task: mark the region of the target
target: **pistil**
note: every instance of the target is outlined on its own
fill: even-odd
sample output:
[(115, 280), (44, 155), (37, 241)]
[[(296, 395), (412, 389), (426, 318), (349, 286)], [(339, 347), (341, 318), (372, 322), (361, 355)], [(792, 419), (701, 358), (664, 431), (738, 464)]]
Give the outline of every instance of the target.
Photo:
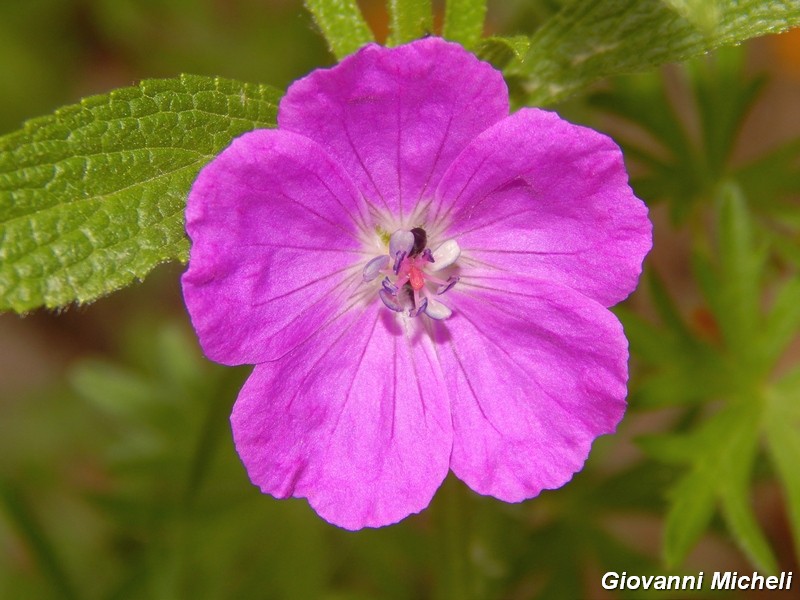
[[(454, 264), (460, 255), (460, 248), (455, 240), (447, 240), (433, 251), (427, 247), (428, 239), (424, 229), (418, 227), (410, 230), (397, 230), (390, 236), (388, 254), (373, 258), (365, 265), (362, 276), (365, 282), (370, 282), (384, 275), (378, 294), (385, 306), (394, 312), (405, 313), (411, 318), (423, 313), (434, 319), (445, 319), (453, 313), (449, 308), (433, 297), (442, 295), (451, 289), (459, 280), (456, 275), (443, 279), (432, 274)], [(429, 284), (436, 286), (434, 291), (429, 288)]]

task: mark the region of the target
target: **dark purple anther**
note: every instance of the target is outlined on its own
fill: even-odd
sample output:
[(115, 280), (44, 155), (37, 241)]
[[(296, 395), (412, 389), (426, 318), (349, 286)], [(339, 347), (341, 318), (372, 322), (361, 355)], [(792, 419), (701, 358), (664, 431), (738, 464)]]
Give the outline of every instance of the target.
[(396, 296), (398, 291), (398, 287), (391, 282), (386, 276), (382, 282), (383, 289), (389, 293)]
[(363, 270), (362, 277), (363, 281), (368, 282), (373, 280), (379, 276), (382, 269), (383, 269), (388, 265), (389, 257), (384, 255), (371, 259), (365, 266)]
[(428, 304), (428, 300), (425, 296), (420, 303), (419, 306), (409, 311), (409, 317), (415, 317), (422, 313), (426, 310)]
[(422, 252), (422, 257), (426, 260), (431, 263), (435, 262), (432, 251), (428, 248), (427, 248)]
[(397, 251), (395, 258), (395, 262), (393, 266), (393, 270), (395, 275), (397, 275), (399, 271), (401, 263), (406, 258), (407, 254), (406, 252)]
[(397, 296), (390, 293), (385, 289), (381, 289), (379, 292), (379, 296), (387, 308), (393, 311), (398, 312), (402, 312), (403, 308), (400, 304)]
[(445, 293), (451, 289), (461, 278), (457, 276), (451, 276), (444, 285), (439, 286), (436, 293), (437, 295), (441, 295)]

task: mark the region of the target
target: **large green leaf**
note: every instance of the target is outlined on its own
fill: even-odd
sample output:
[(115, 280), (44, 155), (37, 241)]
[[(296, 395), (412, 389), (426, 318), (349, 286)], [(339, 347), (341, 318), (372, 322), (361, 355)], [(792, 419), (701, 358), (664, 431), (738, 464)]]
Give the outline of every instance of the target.
[(274, 126), (279, 93), (276, 89), (216, 78), (185, 76), (176, 79), (150, 80), (60, 109), (52, 115), (28, 121), (22, 129), (0, 139), (0, 310), (11, 309), (21, 312), (41, 306), (56, 307), (74, 302), (85, 303), (144, 277), (156, 264), (175, 259), (185, 260), (188, 246), (184, 230), (185, 197), (198, 170), (240, 133), (251, 129)]
[(664, 2), (679, 14), (703, 30), (711, 32), (716, 25), (719, 18), (719, 0), (661, 0)]
[(662, 0), (571, 0), (565, 4), (560, 12), (541, 27), (531, 38), (531, 45), (525, 60), (512, 63), (506, 70), (507, 74), (523, 80), (523, 88), (527, 101), (532, 104), (548, 104), (564, 98), (592, 82), (608, 75), (645, 70), (661, 63), (684, 60), (722, 46), (735, 44), (751, 37), (782, 31), (800, 23), (800, 0), (728, 0), (719, 2), (713, 23), (709, 28), (697, 26)]

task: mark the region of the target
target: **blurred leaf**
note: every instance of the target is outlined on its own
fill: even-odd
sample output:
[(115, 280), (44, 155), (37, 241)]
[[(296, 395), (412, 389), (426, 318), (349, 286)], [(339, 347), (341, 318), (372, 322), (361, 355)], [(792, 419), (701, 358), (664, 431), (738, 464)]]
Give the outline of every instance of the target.
[(687, 554), (705, 532), (714, 512), (714, 498), (713, 481), (708, 479), (702, 473), (694, 473), (683, 478), (680, 484), (673, 489), (672, 496), (672, 502), (666, 517), (664, 539), (664, 558), (668, 567), (673, 568), (681, 564)]
[(306, 7), (312, 14), (327, 42), (331, 51), (338, 60), (353, 53), (366, 44), (375, 40), (364, 18), (356, 0), (304, 0)]
[(507, 74), (522, 77), (528, 102), (537, 105), (552, 103), (571, 95), (595, 80), (614, 74), (646, 70), (662, 63), (685, 60), (725, 45), (732, 45), (752, 37), (783, 31), (800, 23), (800, 2), (745, 0), (720, 4), (719, 18), (713, 31), (704, 32), (670, 8), (663, 0), (609, 0), (602, 2), (571, 0), (564, 5), (561, 11), (532, 35), (530, 49), (525, 60), (512, 63), (506, 70)]
[(716, 289), (706, 291), (714, 295), (708, 300), (717, 302), (714, 312), (729, 348), (738, 355), (739, 368), (747, 364), (752, 356), (761, 315), (760, 310), (761, 281), (764, 253), (754, 247), (751, 218), (740, 189), (729, 182), (721, 188), (719, 195), (720, 206), (719, 215), (719, 246), (717, 254), (719, 258), (719, 274)]
[(792, 278), (785, 282), (779, 290), (774, 300), (770, 311), (763, 326), (760, 342), (759, 354), (763, 357), (765, 364), (769, 366), (776, 364), (789, 343), (796, 337), (800, 328), (800, 279)]
[[(780, 215), (787, 207), (784, 203), (775, 203), (775, 199), (782, 200), (787, 196), (800, 194), (800, 139), (794, 139), (760, 157), (739, 170), (737, 175), (748, 195), (765, 210), (778, 210)], [(798, 208), (795, 202), (789, 205), (793, 209), (793, 213), (797, 215)]]
[(71, 4), (57, 0), (29, 0), (25, 2), (0, 2), (0, 89), (2, 93), (0, 108), (0, 133), (16, 129), (23, 120), (29, 116), (48, 111), (68, 101), (72, 93), (80, 62), (80, 33), (74, 28), (64, 27), (73, 18), (74, 8)]
[(761, 569), (774, 572), (776, 561), (754, 518), (749, 502), (749, 481), (756, 452), (759, 427), (758, 405), (755, 401), (726, 408), (704, 422), (700, 429), (690, 438), (684, 438), (682, 443), (673, 443), (666, 435), (659, 444), (649, 441), (649, 451), (657, 456), (662, 453), (669, 463), (679, 459), (681, 454), (690, 461), (691, 469), (673, 489), (672, 504), (667, 517), (665, 535), (665, 558), (670, 567), (680, 564), (708, 526), (718, 501), (732, 534), (747, 555)]
[(389, 46), (394, 46), (409, 42), (433, 33), (433, 25), (431, 0), (389, 0), (389, 8), (391, 31), (388, 42)]
[(761, 425), (759, 400), (751, 397), (750, 402), (756, 405), (747, 409), (740, 419), (739, 426), (728, 431), (727, 447), (723, 450), (726, 454), (720, 474), (719, 491), (722, 513), (733, 537), (752, 563), (760, 570), (774, 574), (777, 570), (777, 562), (769, 545), (754, 515), (750, 499), (750, 479), (758, 448), (759, 429)]
[(68, 600), (80, 598), (69, 578), (49, 537), (36, 516), (29, 508), (30, 504), (23, 496), (21, 492), (10, 482), (0, 479), (0, 501), (3, 510), (36, 559), (39, 567), (60, 596)]
[(157, 264), (173, 259), (185, 260), (188, 245), (184, 231), (183, 216), (186, 195), (197, 171), (237, 135), (252, 128), (274, 126), (279, 92), (270, 88), (214, 78), (183, 76), (174, 80), (146, 80), (136, 87), (119, 89), (106, 95), (91, 97), (48, 116), (29, 121), (22, 129), (0, 139), (0, 309), (23, 311), (42, 306), (55, 307), (74, 302), (88, 302), (143, 277)]
[[(738, 134), (765, 81), (762, 77), (754, 77), (744, 74), (744, 52), (737, 47), (718, 50), (713, 56), (690, 61), (674, 72), (654, 73), (618, 78), (610, 90), (593, 94), (590, 98), (591, 104), (637, 126), (642, 131), (621, 130), (618, 137), (628, 158), (642, 167), (643, 174), (634, 176), (631, 182), (637, 193), (649, 203), (668, 200), (673, 221), (681, 223), (702, 203), (708, 204), (719, 195), (720, 186), (738, 178), (738, 170), (729, 163)], [(690, 85), (691, 96), (684, 98), (696, 108), (698, 130), (690, 126), (691, 118), (686, 116), (686, 108), (679, 112), (667, 89), (676, 87), (669, 74), (676, 75)]]
[(78, 394), (89, 401), (96, 408), (116, 418), (137, 420), (160, 403), (162, 391), (151, 382), (117, 365), (99, 361), (87, 360), (78, 364), (72, 371), (70, 375), (71, 384)]
[[(325, 41), (313, 25), (311, 14), (298, 9), (299, 0), (236, 0), (232, 2), (213, 0), (91, 0), (84, 2), (64, 2), (58, 4), (71, 6), (73, 27), (83, 45), (81, 56), (85, 67), (87, 58), (95, 68), (91, 69), (92, 79), (103, 77), (93, 85), (102, 85), (99, 91), (115, 82), (125, 82), (138, 73), (154, 77), (172, 77), (177, 73), (187, 72), (254, 82), (266, 82), (284, 89), (291, 81), (330, 60)], [(109, 68), (115, 73), (113, 81), (107, 80)], [(56, 31), (61, 35), (66, 27), (61, 23)], [(94, 62), (101, 58), (101, 68)]]
[(632, 405), (636, 408), (649, 408), (700, 403), (710, 398), (717, 398), (725, 394), (730, 388), (730, 379), (725, 358), (714, 344), (707, 340), (707, 333), (687, 324), (667, 292), (659, 276), (652, 268), (646, 274), (654, 304), (662, 323), (656, 326), (639, 315), (622, 306), (614, 309), (623, 324), (631, 349), (632, 356), (640, 362), (639, 368), (641, 372), (631, 385)]
[(487, 6), (487, 0), (447, 0), (442, 34), (444, 38), (458, 42), (467, 48), (472, 49), (482, 37)]
[[(785, 499), (792, 530), (795, 550), (800, 552), (800, 468), (800, 405), (799, 388), (800, 372), (795, 372), (793, 377), (787, 377), (768, 397), (765, 419), (765, 428), (767, 448), (785, 493)], [(790, 394), (785, 392), (791, 390)]]

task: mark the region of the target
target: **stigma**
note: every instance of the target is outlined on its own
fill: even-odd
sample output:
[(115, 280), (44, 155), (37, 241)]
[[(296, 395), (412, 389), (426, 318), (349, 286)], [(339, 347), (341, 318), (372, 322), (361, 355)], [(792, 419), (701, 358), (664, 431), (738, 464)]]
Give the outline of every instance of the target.
[(440, 301), (439, 297), (451, 289), (459, 280), (459, 276), (451, 275), (446, 278), (439, 272), (455, 264), (460, 255), (460, 247), (454, 239), (446, 241), (433, 250), (428, 247), (428, 236), (424, 229), (417, 227), (410, 230), (397, 230), (389, 238), (388, 253), (376, 257), (367, 262), (363, 270), (362, 277), (364, 282), (375, 281), (382, 277), (381, 284), (378, 295), (385, 306), (392, 311), (414, 317), (424, 314), (433, 319), (439, 320), (448, 318), (452, 313), (451, 309)]

